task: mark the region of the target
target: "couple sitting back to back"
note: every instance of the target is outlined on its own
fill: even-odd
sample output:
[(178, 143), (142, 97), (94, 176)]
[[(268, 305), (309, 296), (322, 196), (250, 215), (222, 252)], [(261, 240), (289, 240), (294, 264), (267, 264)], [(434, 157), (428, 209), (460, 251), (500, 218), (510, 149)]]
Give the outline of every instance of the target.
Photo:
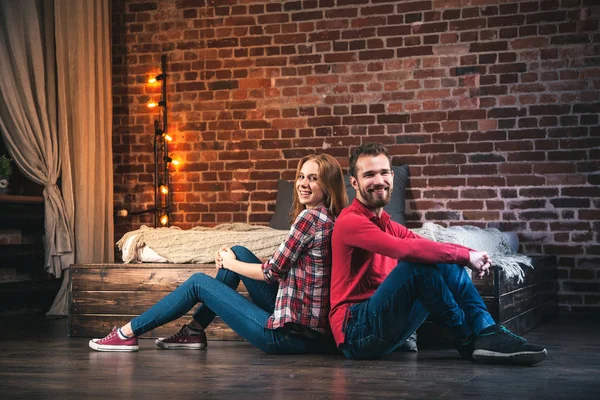
[[(204, 330), (217, 314), (232, 329), (255, 346), (270, 354), (331, 353), (338, 349), (349, 359), (375, 359), (398, 349), (429, 315), (439, 325), (450, 329), (456, 337), (457, 349), (461, 357), (471, 360), (529, 365), (541, 362), (547, 356), (544, 348), (530, 343), (494, 322), (464, 267), (469, 267), (478, 278), (487, 275), (492, 261), (487, 254), (458, 245), (437, 243), (416, 235), (390, 218), (383, 208), (389, 201), (394, 187), (391, 159), (383, 145), (370, 143), (359, 146), (350, 157), (350, 181), (356, 192), (356, 199), (348, 207), (341, 167), (334, 157), (324, 154), (307, 156), (299, 162), (296, 176), (291, 228), (287, 237), (268, 261), (262, 262), (245, 247), (221, 248), (215, 258), (217, 273), (215, 279), (198, 272), (148, 310), (122, 327), (113, 329), (105, 338), (91, 340), (89, 346), (96, 351), (138, 351), (137, 336), (182, 316), (198, 302), (202, 303), (189, 323), (171, 337), (157, 339), (156, 346), (166, 349), (203, 349), (207, 344)], [(241, 279), (247, 289), (252, 303), (235, 291)]]

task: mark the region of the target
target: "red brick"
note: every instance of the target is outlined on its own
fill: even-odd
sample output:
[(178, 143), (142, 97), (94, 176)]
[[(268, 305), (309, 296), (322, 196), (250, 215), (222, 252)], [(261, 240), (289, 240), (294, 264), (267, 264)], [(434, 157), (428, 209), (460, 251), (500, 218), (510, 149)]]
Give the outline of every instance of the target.
[(497, 198), (497, 193), (495, 189), (462, 189), (460, 197), (464, 199), (482, 199)]

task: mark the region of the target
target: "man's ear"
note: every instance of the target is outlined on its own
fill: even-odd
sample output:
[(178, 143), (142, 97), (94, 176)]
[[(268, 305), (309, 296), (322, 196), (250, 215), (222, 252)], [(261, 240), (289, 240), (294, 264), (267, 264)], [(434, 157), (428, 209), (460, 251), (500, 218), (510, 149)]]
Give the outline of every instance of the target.
[(358, 183), (356, 178), (352, 176), (350, 176), (349, 179), (350, 183), (354, 189), (358, 191), (359, 189)]

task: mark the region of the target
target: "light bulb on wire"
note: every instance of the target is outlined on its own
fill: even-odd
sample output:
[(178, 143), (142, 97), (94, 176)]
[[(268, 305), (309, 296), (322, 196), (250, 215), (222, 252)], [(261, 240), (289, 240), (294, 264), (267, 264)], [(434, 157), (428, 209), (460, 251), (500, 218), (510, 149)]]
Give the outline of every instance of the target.
[(169, 219), (167, 214), (165, 214), (161, 216), (160, 220), (160, 224), (164, 226), (168, 225)]
[(165, 185), (161, 185), (160, 188), (160, 192), (165, 195), (169, 193), (168, 187)]

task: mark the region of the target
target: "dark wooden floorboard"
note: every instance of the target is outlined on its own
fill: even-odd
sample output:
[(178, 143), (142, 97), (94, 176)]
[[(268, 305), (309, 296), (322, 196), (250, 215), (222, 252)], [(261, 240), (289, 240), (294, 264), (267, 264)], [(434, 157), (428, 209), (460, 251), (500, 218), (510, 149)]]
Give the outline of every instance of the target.
[(310, 398), (326, 398), (343, 399), (352, 397), (371, 398), (377, 397), (439, 399), (488, 398), (493, 399), (591, 399), (600, 397), (600, 321), (592, 316), (584, 317), (564, 316), (537, 329), (525, 337), (548, 347), (549, 355), (546, 361), (536, 367), (517, 367), (475, 364), (461, 360), (453, 349), (426, 349), (417, 354), (396, 353), (379, 361), (352, 361), (333, 355), (268, 356), (245, 342), (210, 342), (207, 351), (168, 351), (156, 349), (152, 340), (140, 340), (141, 351), (136, 353), (98, 353), (87, 348), (88, 339), (67, 338), (67, 320), (38, 317), (0, 318), (0, 399), (71, 399), (94, 398), (102, 399), (249, 398), (265, 399)]

